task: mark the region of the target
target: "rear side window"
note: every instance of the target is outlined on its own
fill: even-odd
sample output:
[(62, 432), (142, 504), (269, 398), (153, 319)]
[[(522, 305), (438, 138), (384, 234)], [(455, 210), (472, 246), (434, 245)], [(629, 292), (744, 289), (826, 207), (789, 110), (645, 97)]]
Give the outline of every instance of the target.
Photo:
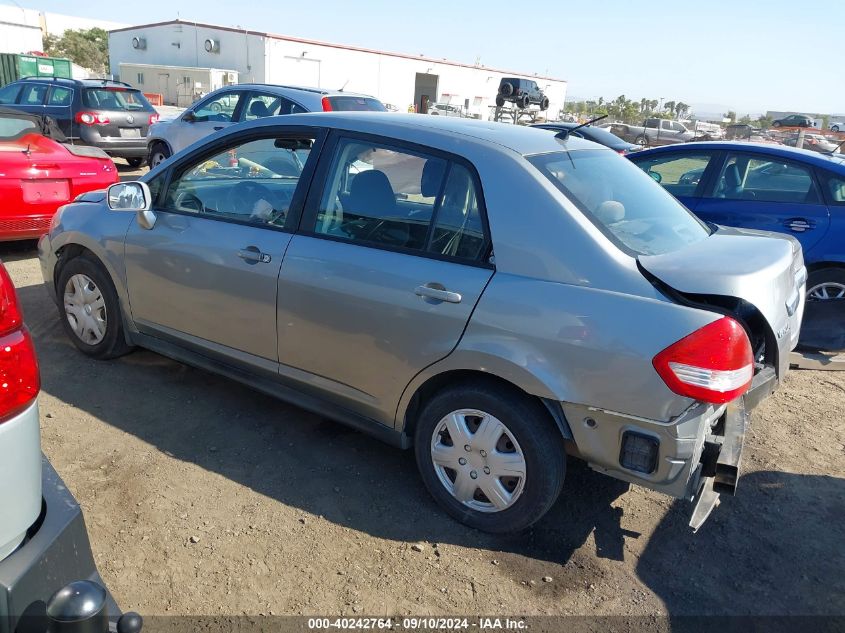
[(47, 86), (42, 84), (29, 84), (24, 86), (19, 103), (23, 105), (42, 105), (47, 91)]
[(14, 104), (21, 89), (21, 84), (11, 84), (0, 89), (0, 104)]
[[(653, 255), (674, 251), (706, 238), (709, 234), (707, 227), (673, 197), (628, 160), (609, 150), (579, 150), (568, 152), (560, 152), (526, 157), (529, 161), (594, 223), (619, 246), (636, 254)], [(561, 236), (562, 242), (568, 236)]]
[(47, 105), (52, 106), (68, 106), (71, 104), (72, 90), (68, 88), (58, 86), (54, 86), (47, 101)]
[(333, 111), (386, 111), (384, 105), (377, 99), (367, 97), (347, 96), (329, 96), (328, 100)]
[(845, 206), (845, 177), (838, 176), (828, 172), (819, 172), (820, 177), (827, 195), (828, 203), (838, 206)]
[(152, 107), (140, 91), (118, 88), (106, 87), (102, 88), (85, 88), (82, 93), (82, 100), (85, 107), (98, 110), (136, 111), (141, 110), (152, 110)]
[(475, 179), (466, 167), (439, 157), (364, 141), (344, 139), (338, 145), (317, 214), (314, 233), (368, 245), (424, 252), (466, 260), (477, 260), (485, 253), (487, 242), (483, 226), (480, 196)]
[(726, 199), (771, 202), (802, 203), (814, 203), (819, 200), (810, 169), (801, 165), (775, 158), (752, 157), (747, 155), (728, 155), (713, 192), (713, 197)]

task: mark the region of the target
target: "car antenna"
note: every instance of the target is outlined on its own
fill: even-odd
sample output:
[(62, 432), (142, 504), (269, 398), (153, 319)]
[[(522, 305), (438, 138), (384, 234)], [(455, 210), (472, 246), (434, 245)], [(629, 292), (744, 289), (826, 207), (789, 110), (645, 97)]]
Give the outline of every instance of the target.
[(347, 79), (338, 91), (339, 92), (343, 92), (346, 86), (349, 82), (349, 79)]
[(828, 155), (832, 155), (837, 152), (836, 151), (841, 149), (844, 144), (845, 146), (845, 140), (841, 141), (840, 141), (834, 149), (824, 153)]
[(22, 153), (28, 157), (32, 156), (31, 155), (31, 144), (28, 143), (26, 149), (22, 150)]
[(573, 128), (569, 129), (562, 130), (554, 136), (561, 140), (566, 140), (571, 133), (577, 130), (590, 125), (596, 122), (604, 119), (609, 116), (606, 114), (590, 120)]

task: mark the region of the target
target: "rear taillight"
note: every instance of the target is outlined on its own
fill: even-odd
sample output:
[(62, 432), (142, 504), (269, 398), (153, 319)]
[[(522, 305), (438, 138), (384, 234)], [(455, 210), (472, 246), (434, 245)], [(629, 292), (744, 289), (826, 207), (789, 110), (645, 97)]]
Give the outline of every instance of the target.
[(670, 346), (654, 357), (653, 364), (658, 373), (670, 389), (677, 394), (705, 402), (720, 404), (733, 400), (746, 392), (753, 378), (753, 355), (749, 339), (743, 327), (732, 318), (724, 317), (699, 329)]
[(110, 123), (109, 119), (105, 114), (84, 111), (76, 113), (75, 118), (76, 122), (85, 125), (102, 125)]
[(4, 335), (9, 333), (22, 327), (23, 321), (21, 312), (19, 308), (15, 291), (14, 286), (8, 273), (5, 268), (0, 263), (0, 335)]
[(155, 113), (154, 113), (149, 116), (149, 122), (148, 120), (149, 125), (151, 125), (157, 123), (159, 119), (159, 114)]
[(330, 100), (328, 96), (324, 96), (321, 101), (322, 105), (322, 108), (324, 112), (328, 112), (332, 111), (332, 105)]
[(29, 334), (24, 326), (13, 284), (5, 268), (0, 263), (0, 424), (27, 407), (36, 398), (40, 388), (39, 370), (33, 344)]

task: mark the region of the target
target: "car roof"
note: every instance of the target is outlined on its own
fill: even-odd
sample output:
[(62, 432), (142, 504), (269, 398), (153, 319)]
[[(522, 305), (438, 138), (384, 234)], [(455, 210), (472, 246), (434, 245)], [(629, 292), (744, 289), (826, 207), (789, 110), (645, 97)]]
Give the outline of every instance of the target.
[(240, 83), (227, 86), (224, 89), (236, 89), (246, 87), (258, 88), (272, 90), (277, 90), (298, 91), (320, 95), (335, 96), (344, 96), (368, 98), (376, 98), (369, 95), (352, 92), (348, 92), (338, 89), (329, 89), (304, 86), (263, 83)]
[(702, 149), (733, 151), (753, 151), (757, 153), (794, 160), (826, 168), (833, 166), (839, 169), (845, 170), (845, 161), (841, 162), (837, 157), (831, 157), (814, 151), (796, 148), (788, 146), (753, 142), (709, 141), (705, 142), (685, 143), (646, 149), (636, 153), (633, 157), (639, 159), (652, 155)]
[(466, 118), (425, 116), (417, 114), (370, 112), (315, 112), (263, 118), (246, 124), (239, 124), (239, 129), (272, 125), (310, 125), (354, 131), (400, 139), (410, 142), (425, 144), (433, 137), (451, 137), (451, 142), (458, 136), (465, 142), (474, 140), (480, 144), (495, 145), (523, 155), (528, 155), (575, 150), (592, 149), (607, 150), (604, 146), (576, 137), (560, 140), (546, 130), (518, 125)]

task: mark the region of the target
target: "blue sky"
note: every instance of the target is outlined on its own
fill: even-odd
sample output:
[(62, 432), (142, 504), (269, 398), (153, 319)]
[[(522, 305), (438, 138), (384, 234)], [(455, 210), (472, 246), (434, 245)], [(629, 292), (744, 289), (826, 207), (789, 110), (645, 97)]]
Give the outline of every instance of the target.
[(659, 98), (735, 109), (741, 113), (780, 110), (845, 113), (845, 83), (842, 79), (845, 38), (836, 32), (841, 18), (842, 0), (706, 0), (656, 3), (639, 0), (567, 1), (522, 4), (512, 1), (412, 2), (397, 0), (324, 0), (297, 2), (193, 0), (146, 0), (142, 2), (96, 0), (74, 3), (63, 0), (17, 1), (27, 8), (120, 21), (135, 24), (181, 18), (368, 47), (473, 63), (478, 57), (484, 65), (568, 79), (570, 97)]

